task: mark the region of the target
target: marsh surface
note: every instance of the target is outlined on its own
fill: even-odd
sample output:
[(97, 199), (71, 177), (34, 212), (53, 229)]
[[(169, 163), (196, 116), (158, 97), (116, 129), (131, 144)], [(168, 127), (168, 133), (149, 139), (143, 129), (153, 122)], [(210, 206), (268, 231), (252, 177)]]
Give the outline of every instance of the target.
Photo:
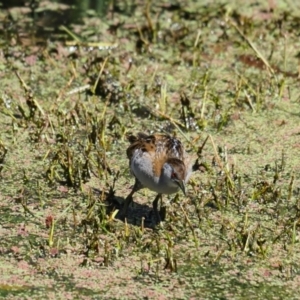
[[(157, 2), (153, 1), (107, 1), (107, 7), (98, 13), (90, 9), (74, 16), (72, 6), (44, 1), (39, 3), (35, 6), (11, 7), (0, 10), (0, 91), (0, 297), (12, 299), (33, 298), (129, 299), (299, 299), (300, 266), (299, 229), (300, 212), (299, 177), (300, 119), (299, 104), (299, 28), (300, 6), (291, 1), (212, 1)], [(191, 153), (198, 157), (201, 164), (188, 185), (188, 196), (164, 196), (166, 222), (155, 228), (148, 223), (155, 194), (146, 190), (136, 193), (127, 223), (117, 219), (116, 214), (134, 181), (130, 175), (126, 155), (126, 133), (138, 131), (175, 133)]]

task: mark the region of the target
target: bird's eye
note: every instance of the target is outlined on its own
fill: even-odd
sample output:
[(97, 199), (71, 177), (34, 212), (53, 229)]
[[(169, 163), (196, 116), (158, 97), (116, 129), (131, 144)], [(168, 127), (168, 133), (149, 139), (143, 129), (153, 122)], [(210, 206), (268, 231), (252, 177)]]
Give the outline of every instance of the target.
[(171, 177), (172, 179), (176, 179), (177, 177), (175, 172), (172, 172)]

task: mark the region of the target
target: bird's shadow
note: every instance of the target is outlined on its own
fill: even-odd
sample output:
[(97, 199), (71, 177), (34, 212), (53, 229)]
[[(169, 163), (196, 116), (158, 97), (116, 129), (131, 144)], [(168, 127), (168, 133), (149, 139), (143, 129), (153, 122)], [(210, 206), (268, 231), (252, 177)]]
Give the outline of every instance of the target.
[[(151, 204), (142, 204), (134, 201), (134, 199), (129, 206), (127, 211), (126, 222), (131, 225), (140, 226), (142, 225), (146, 228), (154, 228), (158, 223), (154, 217), (153, 209)], [(111, 190), (105, 193), (106, 214), (108, 215), (112, 214), (116, 209), (118, 212), (115, 218), (124, 222), (124, 217), (121, 216), (121, 211), (126, 198), (115, 195), (115, 191)], [(100, 196), (103, 192), (94, 188), (94, 192)], [(135, 198), (138, 197), (138, 194), (135, 194)]]

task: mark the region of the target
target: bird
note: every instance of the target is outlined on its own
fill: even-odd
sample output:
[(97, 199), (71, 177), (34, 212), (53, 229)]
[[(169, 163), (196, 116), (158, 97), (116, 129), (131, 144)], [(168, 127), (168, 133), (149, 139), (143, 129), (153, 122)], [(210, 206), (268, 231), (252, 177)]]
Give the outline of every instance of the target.
[(140, 132), (135, 135), (129, 134), (127, 138), (130, 144), (126, 151), (129, 162), (130, 170), (135, 179), (135, 183), (130, 193), (126, 198), (120, 215), (124, 218), (127, 216), (127, 211), (130, 204), (133, 200), (133, 194), (143, 188), (147, 188), (157, 193), (157, 195), (153, 202), (153, 211), (158, 222), (161, 221), (158, 209), (158, 201), (162, 198), (162, 194), (174, 194), (181, 190), (186, 196), (186, 190), (185, 186), (189, 179), (193, 170), (192, 159), (186, 152), (180, 140), (167, 134), (153, 134), (149, 135)]

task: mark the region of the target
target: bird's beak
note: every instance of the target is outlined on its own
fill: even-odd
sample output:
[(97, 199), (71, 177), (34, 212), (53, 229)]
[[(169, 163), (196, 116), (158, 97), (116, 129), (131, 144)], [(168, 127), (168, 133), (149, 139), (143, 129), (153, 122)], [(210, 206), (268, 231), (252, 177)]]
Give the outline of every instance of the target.
[(179, 187), (182, 191), (185, 196), (186, 196), (185, 182), (183, 180), (180, 180), (176, 181)]

